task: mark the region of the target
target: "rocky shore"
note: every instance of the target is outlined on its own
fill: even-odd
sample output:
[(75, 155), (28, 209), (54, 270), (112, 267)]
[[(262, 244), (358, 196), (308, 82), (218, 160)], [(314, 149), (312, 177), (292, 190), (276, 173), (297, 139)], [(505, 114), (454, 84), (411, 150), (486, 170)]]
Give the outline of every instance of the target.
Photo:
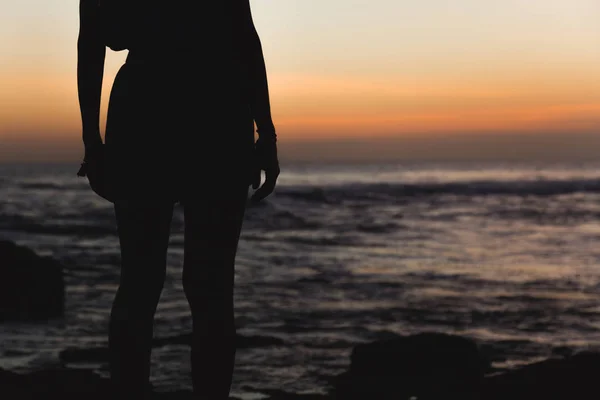
[[(396, 399), (431, 400), (435, 399), (488, 400), (533, 400), (600, 399), (600, 389), (596, 381), (600, 375), (600, 354), (587, 352), (550, 359), (501, 373), (495, 373), (474, 341), (458, 336), (434, 333), (424, 333), (409, 336), (401, 336), (371, 343), (358, 345), (352, 350), (350, 366), (346, 372), (329, 379), (330, 383), (329, 393), (325, 395), (299, 395), (276, 391), (264, 393), (271, 400), (341, 400)], [(111, 398), (109, 380), (101, 377), (91, 370), (71, 368), (66, 364), (76, 361), (98, 361), (104, 358), (106, 350), (101, 348), (89, 349), (69, 349), (62, 352), (61, 357), (64, 367), (21, 374), (0, 369), (0, 398), (13, 399), (84, 398), (90, 400)], [(189, 391), (155, 392), (156, 399), (191, 399), (193, 395)], [(268, 346), (272, 344), (268, 338), (240, 338), (240, 345)], [(173, 342), (183, 343), (188, 339), (184, 336), (160, 340), (157, 345)]]
[[(271, 400), (410, 400), (535, 400), (600, 399), (600, 388), (596, 381), (600, 375), (600, 353), (584, 352), (548, 358), (544, 361), (505, 371), (494, 371), (490, 357), (480, 344), (468, 338), (433, 332), (424, 333), (408, 336), (398, 336), (355, 346), (351, 354), (349, 369), (336, 377), (322, 377), (329, 385), (328, 393), (323, 395), (300, 395), (274, 391), (263, 393)], [(39, 257), (30, 250), (6, 241), (0, 241), (0, 272), (4, 275), (0, 282), (0, 322), (15, 321), (31, 321), (40, 322), (61, 316), (64, 308), (64, 285), (62, 267), (50, 258)], [(74, 367), (80, 363), (106, 363), (108, 351), (105, 347), (88, 348), (66, 348), (60, 354), (61, 367), (22, 374), (0, 368), (0, 399), (31, 400), (55, 398), (95, 400), (111, 398), (109, 380), (100, 376), (93, 370)], [(280, 339), (256, 336), (238, 336), (237, 348), (286, 346)], [(176, 336), (154, 339), (154, 347), (176, 344), (189, 345), (190, 333)], [(156, 399), (191, 399), (192, 395), (189, 391), (155, 392)]]

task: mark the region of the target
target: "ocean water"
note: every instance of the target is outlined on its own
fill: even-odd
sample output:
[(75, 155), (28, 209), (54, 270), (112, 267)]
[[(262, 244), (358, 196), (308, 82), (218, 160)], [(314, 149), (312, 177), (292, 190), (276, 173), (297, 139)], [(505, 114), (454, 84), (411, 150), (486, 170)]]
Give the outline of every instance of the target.
[[(432, 331), (464, 335), (475, 339), (491, 353), (495, 368), (506, 369), (559, 354), (600, 347), (600, 164), (421, 164), (337, 166), (315, 165), (285, 165), (276, 191), (265, 203), (248, 208), (238, 252), (235, 295), (238, 333), (282, 338), (284, 346), (238, 350), (233, 394), (248, 398), (264, 389), (279, 389), (297, 393), (319, 393), (326, 389), (326, 378), (347, 369), (352, 346), (390, 335)], [(119, 275), (119, 250), (111, 205), (93, 194), (84, 179), (75, 177), (78, 165), (7, 165), (0, 167), (0, 236), (30, 247), (41, 254), (52, 256), (66, 264), (66, 317), (44, 324), (0, 324), (0, 366), (20, 371), (57, 365), (59, 351), (67, 347), (105, 346), (110, 307)], [(192, 324), (182, 288), (180, 276), (183, 252), (183, 209), (177, 205), (173, 222), (167, 279), (156, 317), (156, 337), (188, 333)], [(190, 388), (188, 347), (172, 345), (154, 350), (152, 380), (159, 390)], [(91, 365), (104, 375), (103, 365)]]

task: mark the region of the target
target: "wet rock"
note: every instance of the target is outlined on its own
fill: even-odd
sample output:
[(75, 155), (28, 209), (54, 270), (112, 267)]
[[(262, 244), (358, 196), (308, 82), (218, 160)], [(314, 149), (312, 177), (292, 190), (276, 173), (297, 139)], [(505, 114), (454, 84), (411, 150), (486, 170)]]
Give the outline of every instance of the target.
[(554, 358), (528, 365), (507, 372), (488, 374), (491, 369), (473, 341), (462, 337), (440, 334), (424, 333), (417, 335), (393, 338), (355, 346), (351, 356), (351, 365), (348, 371), (333, 379), (335, 400), (375, 399), (380, 400), (411, 400), (529, 400), (534, 399), (557, 400), (575, 399), (582, 400), (600, 399), (600, 389), (596, 381), (600, 375), (600, 353), (586, 352)]
[(63, 399), (65, 395), (76, 396), (85, 396), (86, 400), (105, 399), (110, 397), (108, 380), (100, 377), (89, 370), (59, 369), (44, 370), (27, 374), (20, 374), (0, 369), (0, 397), (7, 399), (31, 400), (36, 399), (46, 399), (57, 396)]
[(39, 322), (62, 316), (64, 311), (64, 301), (65, 295), (63, 269), (60, 263), (48, 257), (40, 257), (30, 249), (5, 240), (0, 240), (0, 322), (17, 320), (22, 321)]
[[(424, 333), (416, 335), (397, 337), (356, 346), (351, 356), (351, 365), (348, 371), (336, 377), (333, 381), (334, 389), (328, 395), (304, 394), (295, 394), (277, 390), (262, 391), (271, 400), (410, 400), (529, 400), (533, 399), (556, 400), (595, 400), (600, 398), (600, 386), (596, 385), (600, 372), (600, 353), (586, 352), (548, 360), (528, 365), (507, 372), (484, 375), (488, 364), (480, 358), (477, 345), (467, 338), (435, 333)], [(63, 368), (20, 374), (0, 369), (0, 398), (32, 400), (52, 398), (83, 398), (87, 400), (106, 399), (110, 390), (109, 381), (88, 370)], [(194, 398), (189, 391), (156, 392), (153, 398), (169, 400), (174, 399), (186, 400)], [(170, 338), (164, 338), (157, 341), (158, 345), (169, 343), (188, 343), (189, 338), (186, 334)]]
[(600, 353), (583, 352), (562, 358), (550, 359), (521, 367), (511, 371), (486, 377), (483, 388), (482, 399), (489, 400), (528, 400), (533, 399), (556, 400), (576, 399), (581, 400), (600, 399), (600, 387), (597, 382), (600, 375)]
[[(0, 398), (10, 400), (45, 400), (54, 398), (65, 399), (106, 400), (115, 398), (112, 392), (109, 379), (100, 377), (91, 370), (61, 368), (45, 370), (24, 374), (20, 374), (0, 369)], [(169, 392), (153, 392), (151, 399), (178, 400), (194, 400), (192, 391), (181, 390)], [(240, 400), (231, 396), (230, 400)]]
[(269, 396), (267, 400), (334, 400), (334, 397), (332, 395), (310, 394), (296, 394), (278, 390), (269, 390), (267, 391), (262, 391), (262, 393)]
[(358, 345), (354, 349), (351, 355), (351, 365), (348, 371), (334, 379), (336, 399), (352, 400), (365, 399), (408, 399), (414, 396), (420, 400), (446, 398), (476, 399), (487, 367), (479, 354), (476, 343), (466, 338), (438, 333), (424, 333), (408, 336), (404, 336)]

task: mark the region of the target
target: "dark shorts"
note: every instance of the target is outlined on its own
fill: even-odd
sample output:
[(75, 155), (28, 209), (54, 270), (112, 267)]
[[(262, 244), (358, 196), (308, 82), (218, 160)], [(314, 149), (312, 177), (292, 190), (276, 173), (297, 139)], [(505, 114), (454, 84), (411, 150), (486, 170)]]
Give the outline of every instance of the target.
[(254, 139), (254, 124), (248, 102), (244, 100), (243, 91), (230, 82), (236, 81), (206, 70), (201, 67), (183, 63), (179, 65), (142, 62), (128, 59), (116, 76), (110, 96), (105, 139), (107, 176), (114, 186), (118, 199), (128, 200), (163, 199), (176, 202), (192, 195), (196, 196), (208, 187), (215, 188), (239, 187), (241, 181), (249, 183)]

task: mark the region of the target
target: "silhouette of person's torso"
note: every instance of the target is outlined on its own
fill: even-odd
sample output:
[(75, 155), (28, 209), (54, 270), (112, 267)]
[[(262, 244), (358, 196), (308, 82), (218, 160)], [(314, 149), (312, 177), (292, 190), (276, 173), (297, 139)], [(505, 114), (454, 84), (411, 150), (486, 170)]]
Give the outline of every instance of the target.
[[(131, 0), (138, 2), (137, 17), (131, 26), (135, 33), (129, 45), (128, 68), (123, 72), (127, 78), (118, 85), (114, 95), (116, 108), (128, 113), (126, 119), (135, 124), (132, 129), (124, 128), (123, 134), (116, 133), (107, 135), (107, 143), (115, 143), (120, 140), (127, 141), (128, 145), (117, 145), (122, 149), (131, 148), (122, 153), (125, 160), (143, 152), (148, 160), (135, 156), (135, 164), (143, 165), (147, 172), (149, 164), (157, 171), (145, 174), (157, 183), (159, 174), (167, 181), (195, 182), (200, 172), (212, 166), (214, 160), (218, 160), (218, 170), (247, 171), (254, 141), (253, 121), (249, 106), (250, 70), (251, 64), (243, 16), (233, 6), (238, 0), (185, 1), (173, 0), (168, 2)], [(114, 112), (116, 124), (125, 127), (125, 123), (118, 122), (118, 111)], [(119, 98), (124, 99), (126, 106), (119, 108)], [(134, 168), (127, 165), (115, 167), (121, 170)]]

